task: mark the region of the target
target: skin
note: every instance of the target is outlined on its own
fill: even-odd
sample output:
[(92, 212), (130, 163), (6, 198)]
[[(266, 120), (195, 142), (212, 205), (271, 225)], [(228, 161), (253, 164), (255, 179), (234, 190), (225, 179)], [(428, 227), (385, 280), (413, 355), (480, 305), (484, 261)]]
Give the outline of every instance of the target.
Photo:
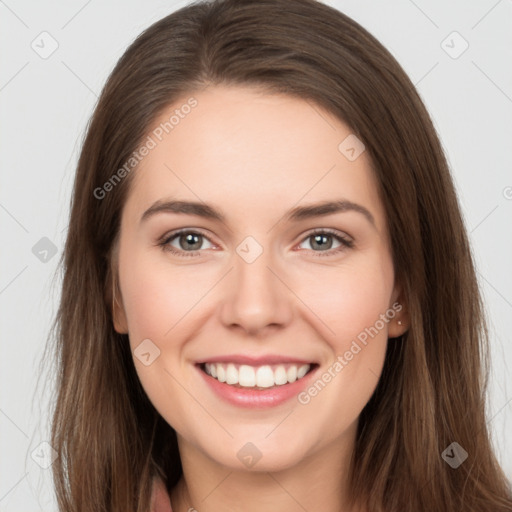
[[(247, 87), (211, 86), (194, 95), (199, 104), (142, 160), (137, 169), (122, 215), (118, 262), (120, 296), (114, 306), (115, 328), (119, 333), (128, 333), (132, 350), (149, 338), (161, 353), (148, 367), (134, 356), (135, 367), (146, 393), (163, 418), (176, 430), (185, 474), (170, 496), (174, 512), (181, 512), (193, 507), (200, 512), (224, 510), (271, 511), (321, 510), (325, 512), (355, 511), (346, 504), (350, 490), (346, 483), (359, 414), (372, 395), (383, 366), (388, 339), (401, 335), (407, 328), (406, 306), (306, 405), (295, 399), (265, 410), (243, 409), (225, 402), (210, 390), (194, 365), (202, 359), (229, 354), (259, 355), (278, 354), (319, 362), (318, 376), (348, 350), (353, 340), (398, 301), (403, 305), (400, 287), (395, 280), (385, 215), (367, 151), (351, 162), (337, 148), (352, 130), (325, 110), (305, 100), (266, 93)], [(225, 215), (226, 223), (182, 213), (159, 213), (141, 222), (141, 216), (156, 200), (171, 199), (208, 202)], [(290, 208), (341, 198), (362, 205), (372, 213), (375, 227), (360, 213), (350, 210), (298, 221), (286, 221), (285, 214)], [(204, 236), (194, 257), (180, 257), (162, 249), (157, 242), (175, 229), (199, 229)], [(330, 237), (326, 249), (315, 247), (310, 230), (328, 227), (353, 240), (355, 246), (333, 253), (342, 244)], [(246, 236), (252, 236), (264, 251), (250, 264), (235, 251)], [(251, 469), (242, 464), (236, 453), (249, 441), (263, 454)], [(150, 129), (154, 129), (190, 96), (170, 106)], [(186, 241), (177, 237), (167, 245), (186, 253)]]

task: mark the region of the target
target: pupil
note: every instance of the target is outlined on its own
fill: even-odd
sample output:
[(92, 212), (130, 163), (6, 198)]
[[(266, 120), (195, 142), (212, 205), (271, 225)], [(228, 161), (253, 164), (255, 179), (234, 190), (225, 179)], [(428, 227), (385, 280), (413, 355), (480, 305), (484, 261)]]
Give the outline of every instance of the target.
[[(201, 235), (193, 234), (188, 234), (186, 235), (181, 237), (180, 240), (180, 244), (183, 249), (190, 249), (194, 250), (200, 248), (201, 244), (199, 240)], [(182, 241), (185, 237), (186, 241), (185, 245), (181, 243), (181, 239)], [(196, 245), (199, 247), (194, 247), (194, 245)]]
[[(320, 248), (327, 249), (331, 248), (332, 243), (332, 239), (331, 240), (329, 235), (325, 235), (319, 234), (317, 235), (313, 235), (314, 239), (314, 241), (313, 248), (315, 244)], [(326, 239), (329, 239), (331, 242), (330, 244), (327, 244)], [(329, 247), (325, 247), (326, 243)]]

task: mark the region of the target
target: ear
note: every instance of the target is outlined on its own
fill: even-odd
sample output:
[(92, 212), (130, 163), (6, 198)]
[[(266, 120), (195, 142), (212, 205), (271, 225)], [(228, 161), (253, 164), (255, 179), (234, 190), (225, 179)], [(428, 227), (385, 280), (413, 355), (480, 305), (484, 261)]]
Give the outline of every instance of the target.
[(388, 338), (396, 338), (404, 334), (410, 328), (410, 321), (408, 309), (402, 287), (396, 282), (389, 306), (389, 309), (395, 313), (394, 317), (389, 321), (388, 328)]
[(128, 334), (128, 325), (126, 316), (119, 288), (117, 284), (117, 280), (113, 283), (112, 292), (112, 314), (114, 327), (115, 331), (121, 334)]

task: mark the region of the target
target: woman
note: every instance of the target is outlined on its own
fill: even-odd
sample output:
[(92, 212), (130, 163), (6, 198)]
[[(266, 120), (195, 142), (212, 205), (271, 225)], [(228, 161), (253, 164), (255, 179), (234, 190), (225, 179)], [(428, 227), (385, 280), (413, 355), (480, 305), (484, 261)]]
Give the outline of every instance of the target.
[(57, 318), (58, 394), (53, 420), (52, 445), (60, 454), (53, 467), (59, 510), (160, 511), (266, 510), (381, 511), (413, 510), (466, 511), (512, 511), (511, 489), (493, 453), (486, 424), (484, 401), (486, 331), (472, 257), (449, 170), (432, 122), (413, 86), (394, 58), (367, 31), (338, 11), (314, 0), (226, 0), (191, 4), (152, 25), (128, 48), (106, 83), (87, 132), (78, 165), (63, 264), (64, 276), (60, 309)]

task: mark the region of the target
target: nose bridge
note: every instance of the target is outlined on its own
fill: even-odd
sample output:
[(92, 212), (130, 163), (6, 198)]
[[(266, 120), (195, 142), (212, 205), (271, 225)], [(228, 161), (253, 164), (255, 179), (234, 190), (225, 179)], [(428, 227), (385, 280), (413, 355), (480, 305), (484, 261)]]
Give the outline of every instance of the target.
[(227, 285), (229, 290), (225, 296), (222, 313), (222, 320), (226, 326), (235, 324), (250, 332), (255, 332), (264, 328), (269, 325), (282, 326), (290, 320), (292, 307), (287, 289), (275, 274), (275, 260), (270, 250), (265, 248), (252, 237), (248, 237), (238, 245), (234, 258), (234, 267)]

